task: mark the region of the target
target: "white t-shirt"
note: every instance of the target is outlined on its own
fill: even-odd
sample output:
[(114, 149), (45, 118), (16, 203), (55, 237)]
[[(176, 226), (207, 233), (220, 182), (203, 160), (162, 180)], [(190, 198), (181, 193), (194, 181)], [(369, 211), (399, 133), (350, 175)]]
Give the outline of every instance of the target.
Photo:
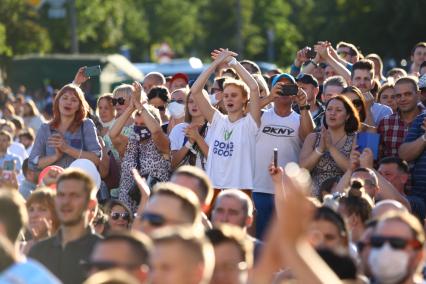
[[(184, 130), (189, 124), (185, 122), (176, 125), (173, 127), (169, 135), (170, 144), (171, 148), (171, 151), (175, 151), (179, 150), (183, 147), (187, 140), (185, 142), (185, 134)], [(202, 162), (200, 158), (200, 155), (197, 155), (196, 162), (195, 166), (202, 168)], [(209, 144), (208, 139), (209, 141), (209, 132), (210, 134), (209, 128), (205, 131), (207, 131), (206, 135), (204, 139), (205, 140), (207, 144)], [(203, 160), (204, 166), (206, 163), (206, 158), (204, 158), (204, 162)]]
[(300, 115), (293, 110), (289, 116), (284, 117), (278, 116), (273, 108), (264, 112), (261, 118), (261, 126), (256, 139), (256, 152), (255, 167), (254, 192), (274, 194), (274, 190), (272, 180), (268, 170), (270, 165), (273, 161), (273, 149), (278, 148), (278, 165), (283, 167), (290, 162), (298, 162), (299, 158), (299, 153), (301, 149), (302, 143), (299, 137)]
[(214, 187), (222, 189), (226, 188), (247, 189), (253, 189), (255, 149), (255, 141), (258, 128), (257, 124), (250, 114), (249, 114), (235, 122), (229, 121), (228, 116), (216, 111), (213, 117), (212, 123), (209, 129), (210, 135), (209, 151), (207, 163), (206, 171), (213, 183)]

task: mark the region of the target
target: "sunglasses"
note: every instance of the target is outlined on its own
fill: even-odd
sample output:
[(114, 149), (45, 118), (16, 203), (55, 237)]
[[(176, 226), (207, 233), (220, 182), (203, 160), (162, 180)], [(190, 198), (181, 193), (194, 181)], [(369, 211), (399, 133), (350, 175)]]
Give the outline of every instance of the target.
[(90, 271), (93, 269), (95, 269), (99, 271), (106, 270), (119, 267), (129, 269), (133, 269), (140, 266), (137, 264), (121, 264), (109, 261), (89, 261), (91, 262), (87, 262), (81, 263), (81, 264), (86, 271)]
[(159, 107), (154, 107), (156, 108), (160, 111), (163, 111), (161, 112), (165, 111), (166, 107), (164, 106), (157, 106)]
[(158, 214), (152, 213), (143, 213), (140, 218), (143, 221), (147, 221), (150, 225), (154, 227), (158, 227), (162, 226), (166, 223), (166, 219), (162, 216)]
[(370, 240), (370, 243), (371, 247), (376, 248), (381, 248), (385, 243), (389, 243), (392, 248), (395, 249), (404, 249), (408, 246), (412, 247), (414, 249), (419, 249), (423, 246), (422, 245), (418, 240), (413, 239), (409, 240), (397, 237), (388, 237), (376, 236), (372, 236)]
[(356, 107), (361, 107), (362, 105), (362, 100), (360, 99), (356, 99), (352, 100), (353, 105)]
[(122, 213), (116, 212), (112, 212), (111, 215), (111, 219), (116, 220), (118, 220), (121, 216), (121, 219), (128, 221), (130, 220), (130, 214), (128, 213)]
[(125, 103), (125, 99), (121, 97), (119, 98), (112, 98), (112, 102), (113, 106), (116, 106), (118, 102), (119, 105), (124, 105)]

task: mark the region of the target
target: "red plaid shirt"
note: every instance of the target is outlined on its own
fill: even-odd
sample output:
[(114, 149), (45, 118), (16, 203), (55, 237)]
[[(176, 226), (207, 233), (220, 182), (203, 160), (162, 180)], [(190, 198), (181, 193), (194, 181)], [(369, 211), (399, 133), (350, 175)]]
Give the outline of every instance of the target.
[[(400, 146), (404, 141), (406, 135), (411, 124), (404, 123), (401, 118), (399, 112), (397, 112), (382, 119), (379, 123), (377, 129), (377, 133), (380, 134), (382, 157), (394, 156), (398, 156), (398, 150)], [(423, 106), (419, 105), (418, 107), (420, 111), (420, 113), (425, 110)]]

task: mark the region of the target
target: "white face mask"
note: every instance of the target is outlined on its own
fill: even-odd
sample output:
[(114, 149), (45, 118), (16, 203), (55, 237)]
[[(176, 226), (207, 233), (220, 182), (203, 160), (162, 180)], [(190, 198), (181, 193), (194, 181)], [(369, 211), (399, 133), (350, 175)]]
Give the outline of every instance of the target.
[(172, 118), (177, 119), (184, 117), (185, 113), (185, 106), (184, 104), (180, 104), (176, 102), (172, 102), (168, 104), (168, 111), (169, 111)]
[(213, 94), (209, 94), (210, 101), (213, 106), (219, 103), (219, 100), (217, 100), (216, 95), (214, 92)]
[(407, 273), (408, 266), (409, 260), (409, 256), (406, 251), (402, 250), (393, 249), (389, 243), (385, 243), (381, 248), (372, 248), (369, 255), (368, 262), (373, 275), (376, 280), (380, 283), (387, 284), (391, 284), (398, 283), (406, 277)]
[(103, 121), (99, 119), (100, 122), (104, 128), (108, 128), (108, 129), (112, 127), (112, 126), (115, 122), (115, 119), (113, 119), (109, 122), (103, 123), (105, 122), (101, 122)]

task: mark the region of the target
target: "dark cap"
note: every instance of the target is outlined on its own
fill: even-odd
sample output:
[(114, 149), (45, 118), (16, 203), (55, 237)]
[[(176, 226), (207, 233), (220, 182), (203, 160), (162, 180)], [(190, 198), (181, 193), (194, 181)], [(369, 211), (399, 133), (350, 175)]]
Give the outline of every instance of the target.
[(297, 76), (296, 81), (299, 82), (307, 84), (310, 84), (314, 86), (314, 87), (318, 87), (319, 86), (318, 82), (316, 78), (309, 74), (306, 74), (302, 73)]

